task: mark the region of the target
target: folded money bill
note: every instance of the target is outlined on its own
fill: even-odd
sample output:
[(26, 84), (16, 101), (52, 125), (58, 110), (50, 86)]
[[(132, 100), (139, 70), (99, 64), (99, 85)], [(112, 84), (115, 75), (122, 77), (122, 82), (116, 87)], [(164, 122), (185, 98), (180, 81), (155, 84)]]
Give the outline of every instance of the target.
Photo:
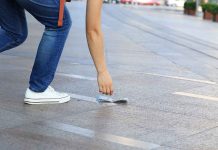
[(105, 95), (101, 94), (97, 96), (96, 99), (98, 102), (113, 103), (127, 103), (128, 102), (128, 98), (113, 98), (110, 96)]

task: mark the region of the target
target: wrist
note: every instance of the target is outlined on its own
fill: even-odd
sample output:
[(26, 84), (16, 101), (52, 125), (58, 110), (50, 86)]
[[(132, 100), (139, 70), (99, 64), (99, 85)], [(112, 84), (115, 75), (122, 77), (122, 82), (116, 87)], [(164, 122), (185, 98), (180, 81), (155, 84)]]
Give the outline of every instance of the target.
[(104, 70), (97, 70), (97, 73), (100, 74), (104, 73), (108, 71), (107, 69), (102, 69)]

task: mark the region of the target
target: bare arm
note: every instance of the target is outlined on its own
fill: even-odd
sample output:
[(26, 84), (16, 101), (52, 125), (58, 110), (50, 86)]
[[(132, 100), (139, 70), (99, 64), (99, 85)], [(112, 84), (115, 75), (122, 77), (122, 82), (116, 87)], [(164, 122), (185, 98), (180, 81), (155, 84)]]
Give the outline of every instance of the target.
[(90, 53), (93, 59), (98, 75), (98, 79), (99, 91), (103, 93), (104, 94), (108, 94), (112, 95), (113, 93), (112, 80), (110, 75), (107, 69), (105, 58), (104, 50), (104, 46), (103, 35), (101, 27), (101, 14), (102, 4), (102, 0), (87, 0), (86, 20), (86, 35)]

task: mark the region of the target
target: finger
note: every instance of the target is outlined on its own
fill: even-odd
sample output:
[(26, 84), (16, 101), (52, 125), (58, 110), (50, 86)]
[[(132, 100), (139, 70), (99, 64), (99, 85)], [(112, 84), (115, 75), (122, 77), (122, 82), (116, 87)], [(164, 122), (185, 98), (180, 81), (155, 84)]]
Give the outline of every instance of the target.
[(113, 88), (111, 86), (110, 95), (113, 95)]
[(107, 87), (107, 95), (110, 95), (110, 87)]
[(103, 86), (99, 86), (99, 92), (102, 93), (103, 93)]
[(113, 93), (113, 85), (111, 83), (110, 88), (110, 95), (114, 94)]
[(109, 88), (105, 87), (105, 94), (108, 95), (108, 89)]
[(103, 95), (104, 94), (106, 94), (106, 90), (105, 86), (102, 86)]
[(108, 86), (107, 92), (108, 90), (108, 95), (111, 95), (111, 86)]

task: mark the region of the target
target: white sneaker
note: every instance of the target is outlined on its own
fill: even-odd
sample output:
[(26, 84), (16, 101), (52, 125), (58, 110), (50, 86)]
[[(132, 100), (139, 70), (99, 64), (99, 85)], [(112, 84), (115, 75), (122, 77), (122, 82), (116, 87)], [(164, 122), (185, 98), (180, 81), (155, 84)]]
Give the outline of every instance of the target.
[(25, 95), (24, 103), (29, 104), (50, 104), (65, 103), (69, 101), (70, 101), (70, 96), (66, 93), (62, 93), (55, 91), (50, 85), (45, 91), (40, 93), (36, 92), (33, 91), (28, 88)]

